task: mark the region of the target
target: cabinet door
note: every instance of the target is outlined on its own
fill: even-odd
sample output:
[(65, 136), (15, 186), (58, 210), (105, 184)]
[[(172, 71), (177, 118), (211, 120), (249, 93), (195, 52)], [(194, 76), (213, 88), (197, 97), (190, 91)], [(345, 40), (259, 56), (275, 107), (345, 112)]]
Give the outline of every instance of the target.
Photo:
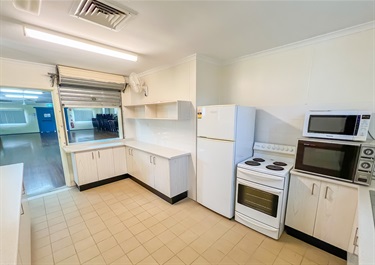
[(75, 156), (75, 160), (77, 176), (76, 176), (78, 181), (77, 185), (81, 185), (98, 181), (98, 175), (97, 171), (95, 151), (85, 152), (76, 153)]
[(143, 182), (151, 187), (154, 187), (154, 170), (153, 159), (153, 155), (149, 154), (149, 153), (138, 150), (134, 150), (137, 151), (133, 153), (135, 153), (134, 159), (138, 166), (138, 176), (137, 178)]
[(109, 178), (114, 176), (114, 168), (113, 155), (112, 148), (108, 148), (110, 149), (103, 149), (95, 151), (95, 153), (97, 157), (97, 165), (98, 179), (101, 180)]
[(145, 182), (145, 174), (147, 173), (147, 169), (149, 164), (148, 155), (142, 151), (136, 149), (132, 149), (131, 154), (132, 152), (133, 162), (133, 172), (132, 176), (143, 182)]
[(350, 238), (348, 247), (347, 252), (350, 253), (354, 254), (358, 256), (358, 213), (356, 209), (356, 212), (355, 217), (353, 223), (353, 227)]
[(313, 235), (316, 212), (318, 205), (319, 196), (320, 190), (320, 182), (313, 179), (306, 178), (294, 175), (291, 175), (290, 179), (289, 194), (287, 207), (286, 220), (285, 224), (288, 226), (305, 233), (309, 235)]
[(156, 156), (155, 155), (153, 159), (154, 167), (154, 183), (155, 189), (168, 196), (169, 197), (171, 197), (171, 193), (170, 182), (171, 184), (170, 175), (170, 171), (169, 160), (161, 157)]
[(113, 153), (114, 171), (114, 176), (117, 176), (122, 175), (127, 173), (127, 163), (126, 152), (125, 147), (117, 147), (112, 149)]
[(133, 162), (133, 158), (132, 151), (133, 149), (129, 147), (127, 147), (125, 148), (126, 152), (126, 161), (128, 174), (129, 174), (134, 177), (135, 177), (134, 175)]
[(355, 188), (324, 182), (322, 181), (320, 193), (320, 199), (317, 211), (315, 228), (314, 233), (314, 237), (333, 245), (344, 250), (347, 250), (352, 230), (357, 204), (357, 191)]

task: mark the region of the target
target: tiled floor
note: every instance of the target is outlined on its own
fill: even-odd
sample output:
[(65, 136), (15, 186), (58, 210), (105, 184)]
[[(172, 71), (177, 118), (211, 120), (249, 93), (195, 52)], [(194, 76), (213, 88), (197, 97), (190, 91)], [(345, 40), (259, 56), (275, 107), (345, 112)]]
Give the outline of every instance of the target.
[(32, 256), (33, 264), (134, 264), (294, 264), (346, 264), (344, 260), (338, 258), (309, 245), (285, 234), (277, 241), (264, 236), (232, 220), (228, 220), (199, 205), (194, 201), (186, 199), (174, 205), (170, 205), (131, 180), (127, 179), (82, 192), (73, 189), (29, 201), (32, 217)]

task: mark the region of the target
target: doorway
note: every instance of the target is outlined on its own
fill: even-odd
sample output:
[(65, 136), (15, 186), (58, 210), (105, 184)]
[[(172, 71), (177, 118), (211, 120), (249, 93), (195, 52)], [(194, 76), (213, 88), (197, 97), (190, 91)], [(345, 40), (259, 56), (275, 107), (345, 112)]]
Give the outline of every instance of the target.
[(27, 195), (35, 195), (45, 193), (61, 187), (65, 186), (65, 181), (58, 138), (56, 130), (56, 125), (51, 94), (49, 91), (30, 90), (10, 88), (0, 88), (0, 166), (17, 163), (24, 163), (24, 184)]

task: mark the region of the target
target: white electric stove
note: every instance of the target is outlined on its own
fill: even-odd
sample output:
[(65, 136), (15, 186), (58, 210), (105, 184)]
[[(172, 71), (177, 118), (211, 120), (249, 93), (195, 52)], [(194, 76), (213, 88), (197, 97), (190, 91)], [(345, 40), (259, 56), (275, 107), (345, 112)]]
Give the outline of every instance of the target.
[(235, 215), (235, 220), (253, 229), (273, 238), (278, 239), (283, 231), (284, 227), (287, 194), (288, 190), (290, 171), (293, 167), (295, 151), (295, 147), (291, 146), (256, 142), (254, 145), (254, 156), (241, 162), (237, 166), (237, 179), (236, 192)]

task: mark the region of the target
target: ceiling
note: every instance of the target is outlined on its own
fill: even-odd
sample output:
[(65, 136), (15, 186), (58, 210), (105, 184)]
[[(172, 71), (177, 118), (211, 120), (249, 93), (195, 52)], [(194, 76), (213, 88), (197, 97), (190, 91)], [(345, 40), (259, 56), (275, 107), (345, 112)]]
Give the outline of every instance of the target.
[[(138, 15), (129, 21), (121, 31), (115, 32), (69, 15), (70, 10), (80, 0), (42, 0), (40, 16), (34, 15), (15, 9), (11, 0), (0, 0), (1, 41), (0, 46), (1, 57), (47, 64), (58, 64), (126, 75), (132, 72), (142, 72), (157, 67), (174, 63), (180, 59), (196, 53), (204, 55), (223, 62), (254, 53), (306, 39), (375, 20), (375, 1), (305, 1), (301, 0), (287, 1), (134, 1), (106, 0), (120, 8), (127, 7), (136, 11)], [(137, 62), (126, 61), (48, 43), (24, 37), (22, 24), (28, 24), (49, 29), (137, 53), (139, 57)]]

